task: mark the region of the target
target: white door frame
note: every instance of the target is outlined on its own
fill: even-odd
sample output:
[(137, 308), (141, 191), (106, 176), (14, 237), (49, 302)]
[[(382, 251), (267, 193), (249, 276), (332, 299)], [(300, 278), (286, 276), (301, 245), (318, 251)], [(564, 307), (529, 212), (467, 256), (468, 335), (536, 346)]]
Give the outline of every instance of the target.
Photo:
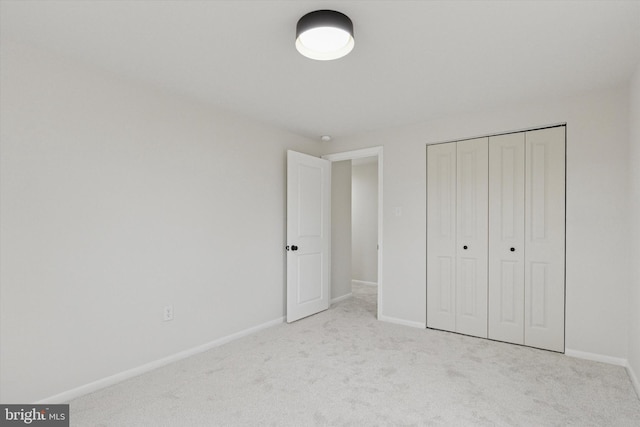
[(383, 301), (383, 146), (374, 147), (350, 151), (325, 155), (321, 157), (332, 162), (357, 159), (371, 157), (377, 157), (378, 172), (378, 229), (377, 276), (378, 287), (377, 291), (377, 317), (379, 320), (383, 317), (382, 313)]

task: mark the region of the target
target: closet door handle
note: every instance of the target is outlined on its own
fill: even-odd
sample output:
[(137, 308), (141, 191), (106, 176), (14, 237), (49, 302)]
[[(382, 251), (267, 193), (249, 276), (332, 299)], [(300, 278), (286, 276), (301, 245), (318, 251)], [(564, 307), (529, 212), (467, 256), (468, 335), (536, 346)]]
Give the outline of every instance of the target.
[(464, 250), (467, 250), (468, 248), (467, 244), (466, 246), (465, 244), (463, 247)]
[(298, 250), (298, 246), (294, 245), (292, 245), (291, 248), (292, 251), (296, 251)]
[(513, 247), (511, 247), (510, 250), (511, 252), (515, 252), (515, 248)]

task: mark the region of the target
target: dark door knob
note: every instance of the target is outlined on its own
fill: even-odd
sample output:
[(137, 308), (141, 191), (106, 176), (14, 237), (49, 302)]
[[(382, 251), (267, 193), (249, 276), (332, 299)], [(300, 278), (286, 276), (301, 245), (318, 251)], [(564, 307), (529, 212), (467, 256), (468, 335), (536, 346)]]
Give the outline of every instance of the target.
[(463, 248), (465, 250), (467, 250), (468, 246), (466, 245), (464, 245)]
[(512, 246), (510, 249), (511, 252), (514, 252), (515, 250), (514, 246), (513, 248)]
[(298, 250), (298, 246), (294, 245), (292, 245), (291, 248), (292, 251), (296, 251)]

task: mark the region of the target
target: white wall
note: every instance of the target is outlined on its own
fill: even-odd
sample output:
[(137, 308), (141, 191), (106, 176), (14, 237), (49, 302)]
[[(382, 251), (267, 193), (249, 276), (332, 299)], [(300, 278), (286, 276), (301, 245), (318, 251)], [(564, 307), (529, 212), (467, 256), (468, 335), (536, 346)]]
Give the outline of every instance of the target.
[(640, 64), (638, 64), (631, 86), (630, 97), (630, 153), (629, 158), (631, 207), (630, 212), (631, 226), (630, 235), (633, 245), (630, 255), (632, 271), (630, 286), (629, 311), (630, 315), (629, 338), (629, 363), (634, 376), (634, 381), (637, 393), (640, 397)]
[[(174, 96), (141, 86), (23, 46), (0, 45), (0, 376), (0, 402), (32, 402), (284, 316), (285, 164), (287, 148), (315, 154), (321, 149), (314, 142)], [(640, 306), (638, 168), (640, 161), (639, 79), (637, 72), (631, 96), (632, 113), (629, 127), (628, 87), (602, 91), (579, 97), (444, 118), (419, 125), (353, 136), (322, 146), (325, 153), (385, 145), (385, 259), (383, 316), (425, 323), (425, 144), (567, 121), (568, 142), (567, 221), (567, 348), (614, 357), (628, 357), (637, 374), (640, 370)], [(164, 304), (174, 305), (175, 321), (160, 321)], [(634, 247), (627, 228), (634, 221)], [(393, 216), (393, 207), (403, 207), (403, 216)]]
[[(426, 144), (567, 122), (567, 217), (566, 348), (579, 351), (618, 358), (626, 358), (628, 343), (629, 252), (631, 245), (628, 230), (628, 169), (628, 87), (599, 91), (571, 99), (555, 99), (534, 104), (510, 106), (500, 109), (447, 117), (416, 125), (373, 132), (336, 140), (323, 148), (328, 152), (337, 152), (373, 146), (384, 145), (385, 154), (384, 161), (384, 230), (385, 252), (383, 270), (383, 316), (422, 324), (426, 324), (426, 291), (425, 278), (426, 238), (425, 234)], [(394, 207), (402, 207), (402, 216), (393, 216)]]
[(377, 283), (377, 245), (378, 221), (377, 217), (378, 205), (378, 194), (377, 157), (374, 161), (358, 164), (352, 166), (352, 279), (373, 283)]
[[(284, 316), (286, 148), (317, 154), (318, 144), (172, 95), (162, 93), (26, 47), (4, 43), (0, 52), (1, 176), (0, 401), (25, 403), (39, 400)], [(162, 323), (162, 307), (173, 303), (175, 320)]]
[(352, 267), (351, 255), (352, 251), (352, 226), (351, 222), (352, 212), (351, 200), (352, 196), (351, 186), (352, 176), (351, 160), (332, 162), (332, 185), (331, 208), (332, 212), (331, 241), (331, 300), (350, 295), (352, 291), (351, 287)]

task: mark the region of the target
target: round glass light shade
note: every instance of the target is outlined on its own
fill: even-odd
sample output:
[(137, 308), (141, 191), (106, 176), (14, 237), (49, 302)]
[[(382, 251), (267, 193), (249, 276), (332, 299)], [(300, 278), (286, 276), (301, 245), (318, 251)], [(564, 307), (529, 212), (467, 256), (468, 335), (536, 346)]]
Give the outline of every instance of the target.
[(308, 14), (302, 17), (298, 22), (296, 34), (296, 48), (303, 55), (309, 58), (317, 60), (331, 60), (340, 58), (348, 54), (353, 48), (355, 43), (353, 36), (353, 25), (350, 19), (345, 15), (339, 12), (327, 10), (320, 10)]

